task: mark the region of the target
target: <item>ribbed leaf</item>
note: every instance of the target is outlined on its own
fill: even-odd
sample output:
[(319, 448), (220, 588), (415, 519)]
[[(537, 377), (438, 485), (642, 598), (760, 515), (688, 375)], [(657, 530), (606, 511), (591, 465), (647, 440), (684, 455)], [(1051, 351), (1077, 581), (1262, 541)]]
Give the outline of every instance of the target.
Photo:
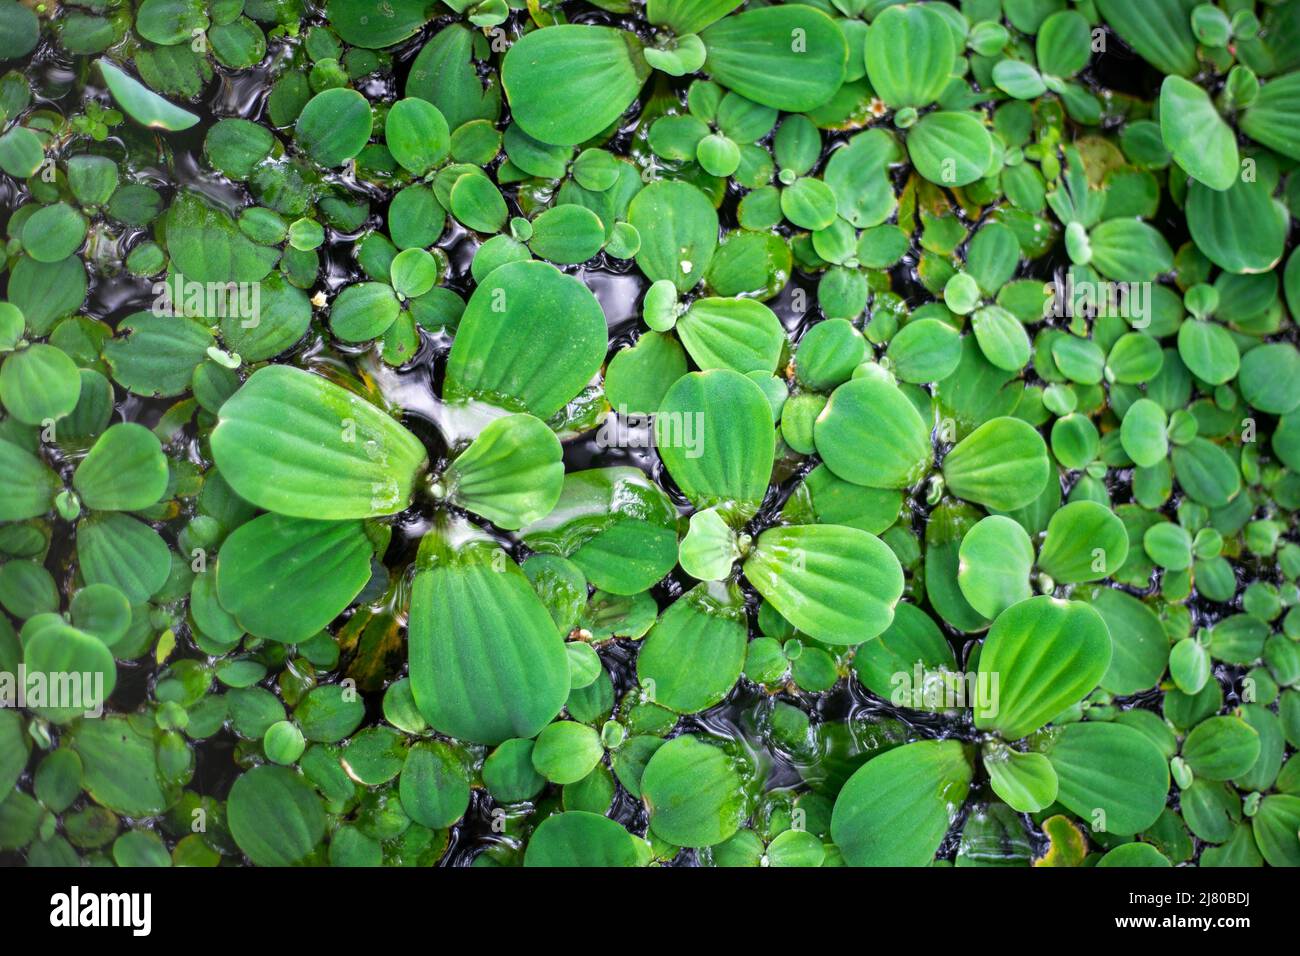
[(1043, 439), (1032, 426), (1018, 419), (1003, 417), (986, 422), (957, 444), (948, 454), (943, 463), (943, 474), (949, 490), (960, 498), (998, 510), (1011, 511), (1028, 505), (1038, 497), (1049, 479), (1051, 466)]
[(876, 16), (867, 32), (865, 53), (867, 75), (877, 95), (891, 108), (926, 106), (935, 101), (943, 91), (953, 70), (958, 51), (953, 32), (944, 16), (927, 4), (913, 3), (887, 7)]
[(785, 338), (784, 330), (776, 316), (768, 307), (753, 299), (702, 298), (695, 301), (674, 326), (682, 344), (700, 369), (729, 368), (742, 374), (760, 370), (769, 373), (775, 372)]
[(834, 20), (821, 11), (800, 3), (749, 10), (723, 19), (701, 33), (708, 53), (704, 69), (720, 84), (763, 105), (791, 112), (804, 112), (825, 104), (839, 89), (845, 74), (849, 47)]
[(681, 713), (694, 713), (714, 705), (723, 699), (739, 679), (744, 662), (747, 637), (743, 598), (736, 589), (718, 582), (698, 585), (669, 606), (644, 639), (636, 663), (638, 679), (643, 687), (652, 685), (654, 702)]
[(540, 824), (529, 839), (523, 865), (530, 867), (627, 867), (639, 865), (641, 858), (637, 848), (637, 839), (615, 820), (588, 811), (567, 811), (550, 815)]
[(906, 488), (917, 483), (932, 464), (933, 458), (929, 429), (916, 408), (897, 386), (880, 374), (870, 372), (837, 387), (815, 422), (814, 435), (816, 448), (830, 470), (839, 478), (856, 484), (885, 489)]
[(394, 513), (408, 506), (416, 478), (427, 463), (426, 452), (418, 439), (380, 409), (359, 396), (316, 375), (289, 366), (275, 365), (259, 369), (223, 406), (211, 439), (213, 454), (224, 478), (241, 497), (260, 507), (289, 516), (322, 519), (360, 518)]
[(222, 607), (236, 618), (241, 628), (259, 637), (289, 643), (304, 641), (323, 629), (350, 604), (370, 578), (373, 549), (360, 521), (323, 521), (265, 514), (239, 527), (222, 543), (217, 566), (217, 593)]
[(421, 713), (436, 731), (465, 740), (494, 744), (513, 737), (533, 737), (554, 718), (567, 699), (570, 684), (569, 665), (560, 634), (524, 574), (493, 545), (475, 541), (418, 572), (414, 580), (408, 629), (412, 691)]
[(642, 43), (633, 33), (608, 27), (582, 24), (562, 24), (530, 32), (513, 44), (502, 62), (501, 77), (515, 119), (528, 134), (545, 143), (573, 146), (594, 136), (618, 119), (636, 98), (651, 71), (642, 51)]
[(563, 274), (551, 265), (536, 261), (523, 261), (506, 264), (492, 271), (476, 288), (459, 323), (447, 367), (443, 396), (450, 401), (477, 399), (547, 419), (575, 397), (601, 368), (608, 342), (605, 317), (596, 298), (577, 278)]
[(129, 515), (107, 512), (88, 515), (79, 522), (77, 528), (77, 553), (81, 574), (87, 584), (101, 583), (111, 585), (123, 593), (132, 605), (142, 604), (166, 584), (171, 567), (170, 553), (167, 545), (154, 529)]
[(978, 696), (975, 705), (975, 725), (982, 730), (995, 730), (1007, 740), (1019, 739), (1039, 729), (1059, 713), (1079, 701), (1096, 687), (1110, 664), (1111, 640), (1105, 623), (1097, 612), (1084, 603), (1042, 596), (1027, 599), (1005, 610), (993, 623), (979, 657)]
[(668, 391), (654, 420), (656, 447), (671, 476), (691, 501), (701, 508), (718, 506), (751, 516), (765, 497), (772, 469), (775, 446), (775, 437), (771, 407), (760, 387), (750, 379), (732, 370), (718, 369), (684, 375)]
[(897, 558), (889, 547), (873, 535), (857, 529), (831, 525), (773, 527), (760, 535), (743, 568), (746, 578), (794, 627), (823, 642), (837, 644), (858, 644), (882, 633), (893, 621), (893, 609), (903, 591), (903, 573)]
[(1190, 26), (1190, 13), (1198, 0), (1145, 0), (1140, 5), (1127, 0), (1096, 0), (1096, 5), (1106, 20), (1119, 36), (1145, 59), (1164, 73), (1190, 76), (1197, 72), (1196, 41)]
[(548, 515), (559, 498), (564, 483), (563, 450), (553, 431), (532, 415), (518, 414), (493, 420), (452, 464), (443, 476), (451, 500), (507, 529), (514, 530)]
[(1043, 742), (1042, 749), (1056, 771), (1059, 784), (1057, 801), (1091, 825), (1110, 834), (1128, 835), (1142, 831), (1154, 823), (1164, 809), (1169, 787), (1169, 772), (1165, 759), (1155, 744), (1141, 732), (1123, 724), (1090, 722), (1069, 724)]
[(146, 428), (138, 424), (128, 422), (112, 425), (99, 438), (73, 474), (73, 485), (86, 507), (97, 510), (139, 510), (156, 503), (165, 493), (168, 482), (168, 466), (158, 438)]
[(636, 594), (651, 586), (671, 570), (677, 559), (676, 509), (666, 494), (637, 468), (617, 467), (567, 473), (560, 498), (546, 517), (523, 528), (522, 539), (529, 548), (547, 554), (558, 554), (573, 560), (596, 588), (616, 594)]
[(0, 439), (0, 473), (4, 474), (5, 480), (0, 483), (0, 521), (20, 521), (39, 516), (47, 512), (52, 505), (53, 497), (60, 488), (57, 475), (37, 457), (10, 442)]
[(849, 866), (928, 866), (965, 801), (974, 771), (966, 747), (956, 740), (913, 742), (870, 759), (849, 778), (836, 799), (831, 821), (831, 834)]

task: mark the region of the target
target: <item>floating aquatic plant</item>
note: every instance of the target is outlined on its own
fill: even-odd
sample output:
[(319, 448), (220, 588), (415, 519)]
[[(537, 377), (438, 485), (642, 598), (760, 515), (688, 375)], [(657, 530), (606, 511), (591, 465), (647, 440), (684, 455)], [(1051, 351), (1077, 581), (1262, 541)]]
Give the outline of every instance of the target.
[(735, 0), (471, 0), (301, 3), (161, 0), (47, 8), (0, 0), (0, 200), (6, 208), (0, 334), (0, 861), (26, 864), (507, 866), (1300, 865), (1300, 351), (1300, 262), (1289, 237), (1300, 194), (1300, 2)]

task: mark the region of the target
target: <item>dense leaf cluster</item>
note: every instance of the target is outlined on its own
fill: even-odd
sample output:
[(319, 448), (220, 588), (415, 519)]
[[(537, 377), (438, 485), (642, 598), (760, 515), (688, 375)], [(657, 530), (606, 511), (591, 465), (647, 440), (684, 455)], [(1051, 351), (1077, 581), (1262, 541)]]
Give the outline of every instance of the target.
[[(1300, 865), (1300, 551), (1292, 526), (1300, 503), (1300, 259), (1289, 240), (1300, 184), (1300, 0), (803, 0), (386, 0), (116, 0), (48, 9), (0, 0), (0, 197), (5, 209), (0, 354), (0, 858), (32, 864), (271, 865), (645, 865), (682, 859), (712, 865)], [(54, 675), (82, 680), (75, 700)]]

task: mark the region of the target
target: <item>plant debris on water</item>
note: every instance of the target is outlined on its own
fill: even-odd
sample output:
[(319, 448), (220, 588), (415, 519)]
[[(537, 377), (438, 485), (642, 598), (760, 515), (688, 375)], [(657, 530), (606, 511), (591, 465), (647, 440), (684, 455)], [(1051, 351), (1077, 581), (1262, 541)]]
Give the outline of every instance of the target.
[(1300, 260), (1290, 236), (1300, 197), (1300, 0), (804, 0), (322, 0), (115, 0), (0, 3), (0, 728), (0, 862), (17, 865), (1040, 866), (1300, 866), (1300, 351)]

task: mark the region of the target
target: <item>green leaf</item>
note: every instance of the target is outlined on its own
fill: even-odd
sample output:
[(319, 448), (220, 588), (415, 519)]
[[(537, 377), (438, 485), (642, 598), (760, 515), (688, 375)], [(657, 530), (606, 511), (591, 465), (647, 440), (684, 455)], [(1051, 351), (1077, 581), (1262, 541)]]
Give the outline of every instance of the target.
[(620, 417), (632, 415), (648, 415), (658, 408), (669, 387), (687, 371), (687, 362), (684, 350), (675, 338), (666, 334), (649, 331), (640, 336), (632, 347), (620, 350), (607, 365), (604, 384), (607, 400)]
[(945, 503), (938, 506), (931, 513), (925, 527), (924, 573), (928, 600), (942, 619), (957, 629), (969, 632), (979, 631), (988, 626), (989, 621), (973, 608), (965, 598), (960, 587), (958, 576), (960, 569), (960, 545), (965, 536), (982, 517), (975, 509), (962, 503)]
[(510, 103), (513, 117), (528, 134), (545, 143), (571, 146), (590, 139), (615, 122), (636, 99), (651, 70), (644, 57), (641, 41), (632, 33), (608, 27), (582, 24), (562, 24), (532, 31), (514, 43), (502, 61), (501, 80)]
[(839, 90), (845, 74), (849, 48), (836, 22), (819, 10), (799, 3), (750, 10), (719, 20), (700, 34), (709, 53), (703, 69), (717, 82), (757, 103), (788, 112), (806, 112), (824, 104)]
[(76, 675), (76, 682), (63, 687), (58, 697), (68, 696), (66, 704), (33, 706), (33, 710), (45, 719), (62, 724), (84, 716), (101, 714), (116, 684), (116, 665), (111, 651), (96, 637), (61, 623), (55, 623), (38, 630), (26, 640), (23, 659), (29, 673), (49, 675), (49, 680), (54, 681), (57, 675)]
[(1031, 64), (1015, 59), (1007, 58), (997, 62), (993, 68), (992, 75), (995, 84), (1013, 98), (1023, 100), (1033, 100), (1043, 95), (1047, 88), (1040, 73)]
[(262, 764), (238, 777), (231, 789), (226, 806), (226, 819), (231, 835), (241, 850), (257, 865), (283, 867), (303, 864), (325, 835), (326, 817), (320, 799), (301, 775), (287, 768)]
[(736, 588), (717, 583), (699, 584), (668, 607), (644, 639), (636, 661), (637, 677), (642, 687), (653, 687), (653, 702), (681, 713), (696, 713), (717, 704), (729, 693), (739, 678), (744, 664), (748, 631), (745, 618), (743, 597)]
[(445, 159), (450, 151), (450, 133), (446, 119), (436, 106), (421, 98), (409, 97), (396, 101), (389, 110), (384, 127), (385, 144), (399, 164), (415, 176), (422, 176)]
[(830, 525), (772, 527), (761, 534), (743, 566), (746, 579), (796, 628), (825, 643), (852, 645), (874, 638), (889, 627), (904, 584), (901, 566), (892, 550), (875, 536), (857, 529)]
[(1223, 449), (1203, 438), (1198, 437), (1185, 444), (1173, 447), (1171, 458), (1175, 476), (1184, 492), (1194, 500), (1208, 507), (1219, 508), (1226, 505), (1237, 496), (1241, 489), (1241, 475), (1236, 463)]
[(1241, 357), (1240, 386), (1243, 398), (1254, 408), (1269, 414), (1287, 414), (1300, 406), (1300, 352), (1290, 342), (1272, 342), (1253, 347)]
[(1199, 723), (1187, 736), (1183, 743), (1182, 756), (1196, 777), (1211, 780), (1228, 780), (1246, 773), (1253, 767), (1260, 753), (1260, 734), (1238, 716), (1213, 716)]
[(100, 58), (96, 62), (107, 86), (114, 99), (131, 118), (147, 127), (173, 132), (188, 129), (200, 121), (197, 115), (175, 106), (123, 71), (108, 59)]
[(295, 124), (295, 139), (313, 161), (324, 167), (338, 167), (357, 156), (369, 141), (372, 130), (371, 106), (362, 94), (350, 88), (337, 87), (320, 91), (305, 105)]
[(721, 843), (733, 835), (748, 814), (744, 804), (741, 776), (735, 761), (720, 748), (695, 735), (684, 734), (666, 742), (649, 758), (641, 777), (642, 797), (649, 811), (650, 827), (659, 838), (677, 846), (702, 847)]
[(1115, 573), (1123, 565), (1129, 550), (1128, 534), (1123, 522), (1107, 507), (1092, 501), (1081, 500), (1067, 504), (1056, 512), (1050, 519), (1039, 557), (1039, 567), (1060, 584), (1076, 584), (1103, 579)]
[[(451, 22), (424, 44), (411, 66), (405, 89), (406, 96), (417, 96), (434, 104), (443, 114), (453, 132), (473, 121), (495, 121), (500, 111), (500, 89), (495, 77), (491, 77), (485, 89), (474, 60), (473, 49), (477, 32), (462, 23)], [(369, 0), (348, 0), (365, 9), (370, 9)]]
[(1246, 180), (1238, 176), (1227, 190), (1217, 191), (1195, 181), (1189, 186), (1185, 210), (1188, 228), (1197, 247), (1214, 263), (1229, 272), (1243, 274), (1260, 273), (1271, 269), (1282, 259), (1290, 221), (1286, 209), (1272, 199), (1270, 186), (1265, 179)]
[(858, 229), (876, 226), (886, 222), (898, 204), (889, 177), (889, 165), (900, 162), (903, 157), (897, 141), (887, 132), (877, 128), (858, 133), (849, 139), (846, 145), (834, 150), (827, 161), (823, 179), (835, 194), (839, 215)]
[(1052, 474), (1052, 468), (1042, 436), (1030, 425), (1018, 419), (1000, 416), (980, 425), (949, 452), (943, 462), (943, 475), (949, 491), (962, 499), (1002, 511), (1012, 511), (1027, 506), (1039, 496)]
[(538, 419), (530, 415), (518, 414), (492, 420), (444, 474), (445, 493), (449, 499), (509, 530), (515, 530), (545, 517), (558, 502), (564, 483), (563, 450), (554, 433)]
[(608, 338), (604, 314), (594, 295), (579, 280), (539, 261), (518, 261), (497, 267), (474, 291), (461, 318), (448, 361), (443, 398), (452, 401), (479, 399), (516, 411), (527, 411), (544, 420), (550, 417), (576, 396), (598, 371), (605, 358)]
[(132, 605), (142, 604), (160, 590), (166, 582), (171, 569), (171, 560), (168, 546), (153, 528), (134, 518), (120, 513), (107, 512), (88, 515), (77, 524), (77, 553), (81, 574), (87, 584), (108, 584), (120, 590)]
[(975, 311), (971, 318), (971, 326), (981, 351), (991, 364), (1003, 370), (1017, 372), (1030, 362), (1030, 341), (1023, 324), (1012, 314), (998, 305), (989, 305)]
[(995, 156), (993, 139), (981, 121), (974, 114), (952, 111), (939, 111), (924, 115), (908, 132), (906, 144), (909, 156), (918, 173), (934, 184), (951, 187), (969, 185), (985, 175)]
[(396, 513), (408, 505), (417, 477), (427, 464), (427, 455), (421, 443), (391, 417), (357, 395), (321, 377), (290, 366), (274, 365), (259, 369), (223, 406), (211, 439), (213, 455), (225, 479), (240, 496), (259, 507), (289, 516), (322, 519), (348, 519)]
[(25, 732), (23, 718), (14, 710), (7, 708), (0, 710), (0, 785), (4, 786), (4, 792), (8, 795), (27, 765), (31, 743)]
[(401, 305), (392, 287), (382, 282), (359, 282), (345, 287), (335, 298), (330, 307), (329, 319), (330, 329), (338, 340), (349, 343), (370, 341), (383, 335), (394, 324), (401, 312)]
[(0, 522), (18, 522), (45, 514), (52, 507), (54, 495), (62, 488), (58, 476), (40, 459), (14, 444), (0, 438), (0, 469), (6, 477), (4, 482), (0, 483)]
[(265, 514), (237, 528), (221, 545), (216, 574), (217, 593), (222, 607), (236, 618), (241, 628), (261, 638), (288, 643), (301, 643), (326, 627), (355, 599), (370, 578), (373, 549), (360, 521), (324, 521)]
[(1173, 863), (1152, 844), (1135, 842), (1120, 845), (1110, 850), (1095, 864), (1099, 867), (1170, 867)]
[(1234, 132), (1220, 116), (1209, 96), (1201, 87), (1179, 76), (1165, 76), (1160, 92), (1160, 122), (1163, 141), (1177, 163), (1195, 179), (1214, 190), (1225, 190), (1231, 186), (1239, 174), (1239, 158)]
[(41, 207), (28, 218), (23, 226), (21, 236), (24, 250), (36, 261), (46, 263), (56, 263), (77, 252), (86, 240), (87, 222), (83, 215), (67, 203), (58, 202)]
[(1111, 638), (1101, 615), (1084, 603), (1042, 596), (1031, 598), (1010, 607), (995, 620), (984, 643), (979, 660), (975, 724), (980, 730), (993, 730), (1009, 741), (1030, 735), (1067, 708), (1079, 702), (1096, 687), (1110, 664)]
[[(930, 615), (911, 604), (900, 603), (896, 606), (893, 623), (879, 637), (859, 646), (854, 653), (853, 668), (862, 684), (878, 696), (888, 699), (897, 706), (925, 706), (924, 690), (913, 678), (916, 665), (920, 663), (923, 672), (956, 671), (956, 660), (951, 646)], [(901, 674), (907, 680), (899, 680)]]
[(136, 423), (127, 422), (113, 425), (100, 436), (74, 472), (73, 483), (85, 506), (92, 509), (130, 511), (146, 508), (160, 500), (166, 491), (168, 482), (168, 465), (157, 437), (146, 428)]
[(837, 387), (817, 418), (814, 428), (816, 449), (829, 469), (845, 481), (877, 488), (909, 488), (922, 479), (934, 461), (929, 430), (917, 409), (904, 393), (876, 368)]
[(1036, 40), (1036, 54), (1039, 66), (1043, 72), (1061, 78), (1073, 76), (1087, 65), (1092, 55), (1092, 37), (1089, 22), (1080, 12), (1073, 10), (1061, 10), (1047, 17), (1040, 26)]
[(412, 36), (428, 21), (431, 4), (426, 0), (389, 0), (378, 6), (371, 0), (328, 0), (326, 11), (330, 23), (345, 42), (362, 48), (377, 49), (394, 45)]
[(598, 589), (621, 595), (636, 594), (650, 587), (672, 569), (677, 559), (677, 511), (666, 494), (637, 468), (627, 466), (571, 472), (565, 476), (560, 498), (548, 516), (523, 528), (522, 539), (531, 550), (570, 558)]
[(668, 391), (654, 419), (655, 445), (668, 471), (683, 493), (699, 508), (718, 506), (748, 516), (755, 512), (765, 496), (772, 470), (775, 442), (771, 408), (762, 390), (752, 380), (727, 368), (684, 375)]
[(1196, 54), (1196, 41), (1190, 26), (1190, 12), (1199, 0), (1154, 0), (1137, 7), (1127, 0), (1096, 0), (1096, 6), (1106, 21), (1124, 41), (1163, 73), (1190, 76), (1198, 71), (1199, 65)]
[(973, 774), (970, 756), (965, 746), (955, 740), (915, 742), (886, 752), (867, 761), (848, 779), (837, 797), (831, 819), (831, 834), (849, 866), (928, 866), (965, 801)]
[[(279, 251), (273, 247), (258, 245), (245, 236), (227, 214), (193, 191), (184, 191), (172, 204), (166, 215), (166, 245), (174, 267), (188, 280), (204, 283), (247, 283), (258, 282), (266, 278), (279, 258)], [(184, 301), (172, 301), (173, 309), (180, 310)]]
[(1239, 120), (1242, 131), (1252, 139), (1291, 159), (1300, 159), (1300, 72), (1291, 72), (1263, 84), (1253, 102)]
[(599, 735), (595, 729), (571, 720), (560, 720), (549, 724), (538, 734), (532, 753), (533, 768), (549, 781), (563, 785), (575, 783), (584, 778), (600, 761), (604, 752)]
[(986, 749), (983, 758), (983, 764), (990, 777), (990, 784), (995, 793), (1015, 811), (1025, 813), (1035, 813), (1049, 807), (1057, 798), (1058, 780), (1051, 762), (1041, 753), (1016, 751), (999, 744)]
[(4, 0), (0, 6), (0, 61), (19, 59), (28, 55), (38, 44), (40, 32), (40, 24), (35, 12), (14, 0)]
[(1083, 598), (1101, 615), (1111, 636), (1112, 644), (1111, 665), (1101, 680), (1101, 687), (1114, 694), (1127, 695), (1154, 687), (1163, 675), (1168, 655), (1168, 638), (1156, 614), (1142, 602), (1125, 592), (1109, 587), (1098, 587), (1089, 592), (1076, 592), (1076, 596)]
[(568, 811), (553, 814), (545, 818), (528, 840), (523, 863), (528, 867), (630, 867), (642, 864), (642, 856), (637, 846), (637, 839), (617, 822), (607, 817), (587, 811)]
[(1300, 867), (1300, 836), (1296, 836), (1300, 828), (1300, 796), (1285, 794), (1271, 794), (1264, 798), (1254, 819), (1254, 833), (1260, 852), (1271, 867)]
[(978, 613), (990, 619), (995, 618), (1009, 607), (1032, 596), (1029, 580), (1034, 561), (1034, 548), (1029, 536), (1017, 522), (1002, 516), (989, 516), (980, 520), (960, 541), (957, 581), (965, 598)]
[(700, 369), (729, 368), (743, 374), (755, 371), (774, 373), (785, 341), (785, 333), (778, 318), (768, 307), (752, 298), (704, 298), (696, 299), (675, 324), (678, 336), (690, 357)]
[(735, 532), (729, 527), (717, 509), (710, 508), (694, 513), (690, 519), (688, 532), (679, 545), (679, 562), (686, 573), (702, 581), (722, 581), (730, 575), (732, 566), (739, 556), (739, 549)]
[(81, 379), (77, 366), (64, 352), (54, 346), (43, 343), (35, 343), (20, 351), (8, 355), (0, 366), (0, 402), (13, 418), (27, 425), (43, 426), (46, 421), (56, 421), (74, 411), (80, 396)]
[(44, 148), (41, 140), (35, 133), (23, 126), (13, 126), (0, 137), (0, 168), (15, 178), (26, 178), (36, 173), (44, 161)]
[(540, 257), (559, 264), (577, 264), (588, 261), (599, 252), (605, 241), (605, 227), (598, 215), (586, 207), (575, 203), (562, 203), (541, 213), (532, 224), (533, 234), (528, 244), (531, 251)]
[(1150, 399), (1142, 398), (1132, 404), (1125, 414), (1121, 424), (1121, 443), (1126, 454), (1140, 467), (1152, 467), (1164, 461), (1168, 453), (1167, 417), (1160, 405)]
[(1057, 801), (1098, 830), (1125, 836), (1143, 831), (1153, 824), (1164, 810), (1169, 788), (1169, 773), (1165, 759), (1154, 743), (1141, 732), (1123, 724), (1090, 722), (1069, 724), (1044, 740), (1041, 748), (1056, 771), (1059, 783)]
[(1137, 219), (1111, 219), (1095, 227), (1089, 235), (1092, 249), (1092, 265), (1104, 276), (1120, 282), (1149, 282), (1173, 268), (1173, 253), (1164, 237), (1150, 225)]
[(493, 545), (474, 541), (416, 574), (412, 588), (409, 628), (410, 675), (416, 704), (427, 721), (439, 732), (468, 741), (496, 744), (511, 737), (533, 737), (554, 718), (568, 697), (571, 675), (562, 637), (523, 573)]
[(950, 78), (959, 52), (953, 32), (947, 20), (935, 7), (919, 3), (886, 6), (873, 20), (867, 32), (865, 50), (867, 76), (877, 95), (891, 108), (927, 106), (939, 98)]
[(696, 33), (724, 17), (741, 4), (744, 0), (647, 0), (645, 11), (646, 19), (653, 24), (666, 26), (678, 37)]
[(170, 802), (161, 785), (152, 738), (125, 717), (108, 716), (101, 720), (85, 720), (76, 725), (69, 734), (71, 745), (82, 761), (82, 780), (85, 791), (97, 803), (117, 813), (138, 818), (150, 817), (161, 813)]
[(687, 183), (670, 180), (658, 180), (640, 190), (628, 206), (628, 220), (641, 236), (641, 245), (636, 257), (637, 264), (646, 277), (653, 282), (663, 280), (671, 281), (681, 293), (690, 291), (704, 275), (717, 247), (718, 215), (709, 199), (697, 188)]
[(193, 381), (195, 369), (207, 359), (207, 349), (216, 345), (215, 337), (207, 328), (193, 320), (142, 312), (133, 314), (119, 324), (118, 335), (104, 344), (103, 353), (115, 381), (132, 393), (147, 397), (168, 397), (180, 395), (189, 389)]

